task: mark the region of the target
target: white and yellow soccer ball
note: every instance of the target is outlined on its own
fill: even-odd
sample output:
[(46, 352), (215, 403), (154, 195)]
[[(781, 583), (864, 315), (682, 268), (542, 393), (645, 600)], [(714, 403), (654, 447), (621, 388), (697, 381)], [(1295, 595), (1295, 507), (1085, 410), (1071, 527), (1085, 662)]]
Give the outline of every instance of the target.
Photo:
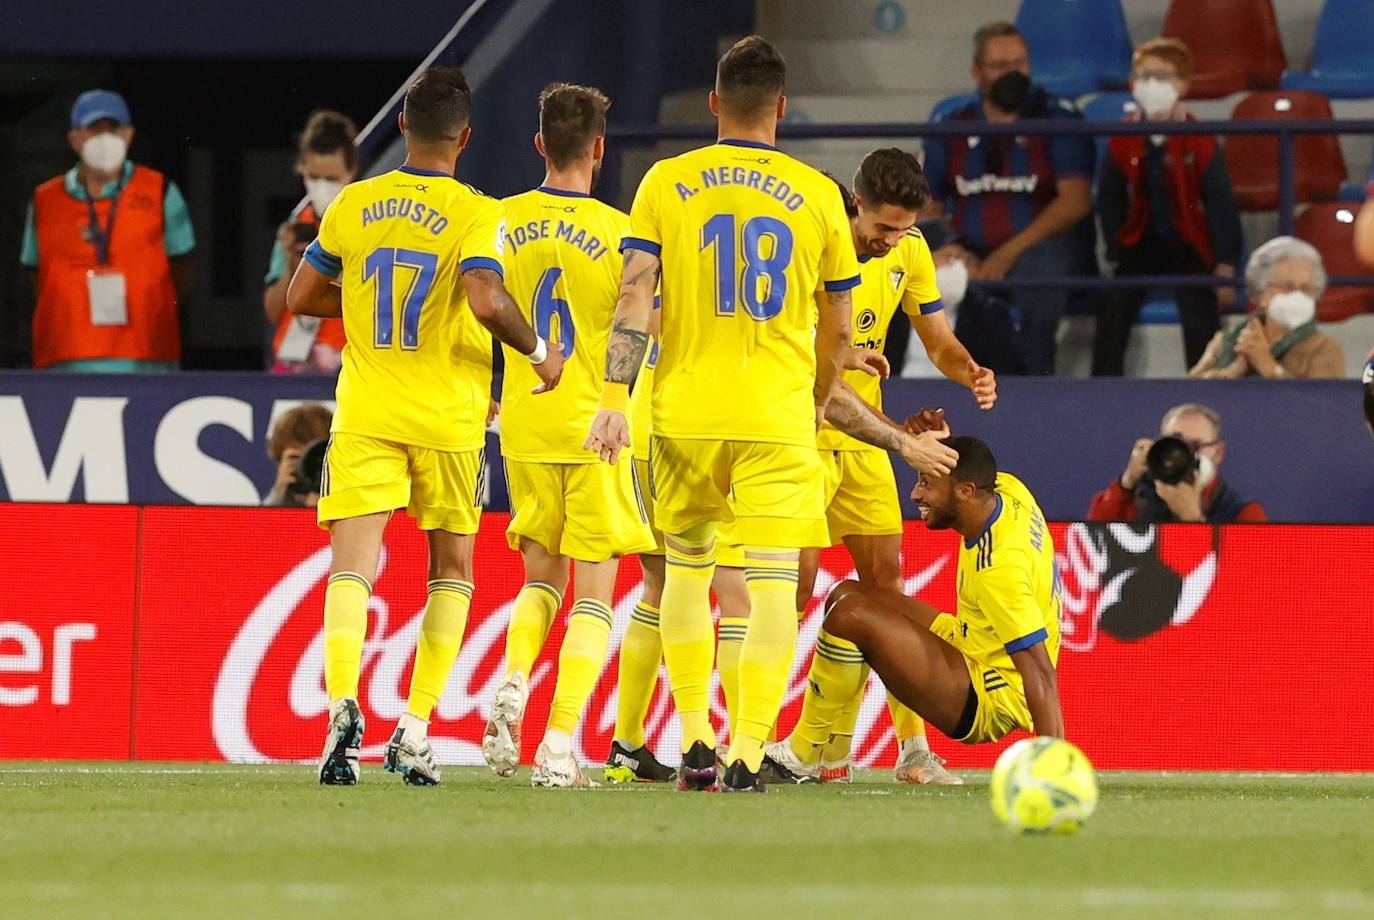
[(1065, 835), (1076, 833), (1094, 812), (1098, 799), (1098, 790), (1094, 768), (1082, 751), (1070, 742), (1052, 737), (1035, 737), (1016, 742), (999, 757), (992, 774), (990, 787), (992, 808), (998, 819), (1016, 833), (1044, 833)]

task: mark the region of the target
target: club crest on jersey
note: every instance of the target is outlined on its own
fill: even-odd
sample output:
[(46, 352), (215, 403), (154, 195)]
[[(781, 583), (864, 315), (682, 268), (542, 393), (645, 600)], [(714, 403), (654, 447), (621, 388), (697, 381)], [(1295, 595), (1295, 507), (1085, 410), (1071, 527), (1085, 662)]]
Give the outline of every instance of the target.
[(903, 279), (904, 280), (906, 272), (901, 268), (892, 268), (889, 273), (892, 285), (893, 292), (900, 290)]

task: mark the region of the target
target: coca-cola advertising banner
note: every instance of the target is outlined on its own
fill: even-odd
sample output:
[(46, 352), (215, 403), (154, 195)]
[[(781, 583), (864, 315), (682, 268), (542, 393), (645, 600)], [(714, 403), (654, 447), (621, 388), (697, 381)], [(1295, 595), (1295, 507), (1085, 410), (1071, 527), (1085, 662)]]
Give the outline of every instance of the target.
[[(316, 757), (325, 727), (321, 616), (329, 559), (327, 537), (308, 512), (267, 509), (0, 505), (0, 549), (16, 574), (0, 608), (0, 757), (168, 760), (299, 761)], [(1103, 769), (1374, 771), (1374, 741), (1357, 729), (1374, 718), (1374, 683), (1367, 675), (1368, 650), (1374, 647), (1374, 529), (1348, 526), (1167, 526), (1052, 524), (1065, 598), (1059, 681), (1069, 733)], [(505, 515), (489, 514), (477, 544), (477, 588), (462, 652), (431, 725), (431, 738), (442, 762), (475, 765), (492, 691), (502, 674), (506, 620), (522, 580), (520, 560), (504, 543)], [(403, 708), (425, 594), (425, 540), (400, 513), (389, 526), (373, 599), (359, 696), (369, 722), (364, 756), (376, 758)], [(946, 610), (954, 610), (957, 536), (912, 522), (903, 543), (908, 592)], [(862, 711), (854, 747), (859, 765), (891, 765), (896, 751), (881, 686), (874, 680)], [(576, 742), (585, 762), (600, 762), (609, 748), (617, 700), (613, 664), (594, 691)], [(547, 717), (564, 623), (559, 620), (536, 667), (524, 739), (529, 760)], [(815, 600), (804, 622), (781, 727), (786, 732), (798, 715), (820, 612)], [(661, 681), (649, 715), (648, 737), (666, 761), (676, 761), (678, 735), (666, 682)], [(642, 586), (637, 563), (626, 559), (617, 584), (611, 662)], [(932, 733), (932, 745), (956, 768), (989, 767), (1004, 744), (967, 747)], [(824, 552), (816, 598), (853, 571), (843, 548)], [(714, 700), (723, 723), (723, 697)]]

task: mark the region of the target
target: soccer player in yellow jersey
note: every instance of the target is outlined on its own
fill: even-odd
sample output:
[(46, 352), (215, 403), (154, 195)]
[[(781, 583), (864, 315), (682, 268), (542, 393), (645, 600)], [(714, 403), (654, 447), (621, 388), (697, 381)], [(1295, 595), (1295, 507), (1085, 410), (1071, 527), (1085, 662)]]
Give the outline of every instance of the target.
[(921, 474), (913, 495), (930, 530), (953, 529), (962, 537), (957, 568), (957, 611), (948, 614), (884, 586), (844, 581), (828, 597), (828, 614), (817, 642), (830, 653), (815, 660), (799, 724), (788, 741), (769, 745), (769, 765), (798, 776), (814, 775), (834, 721), (866, 680), (869, 667), (877, 672), (892, 695), (951, 738), (967, 743), (992, 742), (1019, 728), (1042, 735), (1065, 736), (1055, 670), (1059, 648), (1060, 593), (1053, 542), (1036, 501), (1021, 481), (999, 470), (988, 446), (975, 438), (964, 436), (945, 441), (959, 456), (952, 474), (937, 478)]
[(608, 99), (595, 88), (556, 83), (541, 92), (536, 148), (547, 164), (544, 182), (536, 189), (504, 200), (506, 286), (538, 332), (559, 346), (566, 362), (558, 391), (551, 395), (531, 395), (539, 380), (508, 346), (501, 410), (502, 446), (514, 515), (507, 531), (509, 544), (522, 554), (526, 581), (515, 602), (507, 634), (507, 677), (497, 688), (482, 747), (486, 761), (499, 775), (510, 775), (518, 765), (520, 725), (528, 695), (529, 674), (567, 589), (571, 562), (576, 591), (559, 657), (557, 683), (547, 729), (535, 755), (531, 779), (534, 786), (569, 788), (591, 786), (573, 751), (573, 733), (604, 664), (613, 621), (613, 592), (621, 555), (654, 548), (643, 501), (632, 480), (630, 455), (608, 466), (581, 448), (588, 428), (598, 408), (607, 342), (618, 293), (619, 267), (616, 249), (629, 228), (629, 216), (591, 197), (603, 157)]
[(682, 790), (718, 788), (709, 700), (713, 654), (709, 590), (715, 563), (715, 524), (732, 521), (745, 552), (752, 613), (740, 657), (740, 710), (736, 735), (726, 756), (726, 790), (762, 790), (756, 774), (786, 687), (797, 634), (794, 601), (800, 548), (824, 543), (826, 533), (814, 432), (830, 398), (848, 336), (850, 296), (859, 272), (838, 192), (825, 176), (774, 147), (778, 119), (785, 113), (784, 62), (764, 39), (750, 35), (723, 54), (709, 103), (719, 120), (719, 142), (655, 164), (640, 184), (633, 206), (616, 318), (610, 341), (603, 405), (589, 433), (588, 447), (611, 461), (630, 443), (625, 413), (629, 382), (642, 363), (657, 276), (662, 273), (662, 336), (652, 400), (651, 476), (656, 516), (667, 546), (660, 636), (683, 732)]
[[(930, 202), (930, 190), (916, 157), (895, 147), (870, 151), (854, 175), (853, 192), (841, 186), (861, 269), (861, 284), (854, 290), (853, 345), (882, 354), (889, 325), (899, 309), (909, 319), (933, 362), (947, 377), (968, 387), (981, 409), (991, 409), (997, 399), (994, 372), (978, 365), (955, 336), (943, 311), (930, 250), (916, 226), (918, 212)], [(903, 522), (891, 463), (885, 452), (827, 425), (817, 434), (825, 476), (829, 541), (845, 543), (860, 581), (900, 591), (903, 585), (900, 556)], [(902, 782), (960, 784), (929, 749), (922, 720), (888, 696), (900, 751), (894, 777)], [(862, 690), (844, 713), (822, 758), (821, 777), (827, 781), (848, 781), (851, 740), (863, 695)], [(817, 549), (802, 554), (797, 607), (803, 612), (812, 595), (819, 556)], [(880, 379), (851, 370), (843, 377), (867, 403), (881, 407)], [(948, 471), (932, 465), (933, 458), (912, 457), (912, 465), (925, 473)]]
[(387, 521), (394, 509), (405, 508), (429, 537), (429, 582), (407, 707), (385, 752), (384, 766), (415, 785), (434, 785), (441, 777), (427, 740), (427, 721), (442, 692), (462, 641), (473, 585), (472, 551), (480, 515), (480, 481), (491, 372), (491, 335), (530, 360), (541, 389), (553, 389), (560, 377), (564, 356), (535, 333), (505, 289), (502, 278), (503, 221), (500, 204), (452, 177), (459, 157), (470, 137), (471, 91), (456, 68), (432, 68), (407, 90), (400, 125), (408, 152), (401, 168), (347, 186), (324, 214), (318, 238), (309, 248), (289, 287), (286, 306), (295, 314), (342, 317), (348, 334), (318, 509), (319, 524), (329, 530), (333, 555), (324, 608), (324, 679), (330, 699), (328, 731), (319, 773), (321, 784), (355, 785), (364, 721), (357, 697), (369, 597)]

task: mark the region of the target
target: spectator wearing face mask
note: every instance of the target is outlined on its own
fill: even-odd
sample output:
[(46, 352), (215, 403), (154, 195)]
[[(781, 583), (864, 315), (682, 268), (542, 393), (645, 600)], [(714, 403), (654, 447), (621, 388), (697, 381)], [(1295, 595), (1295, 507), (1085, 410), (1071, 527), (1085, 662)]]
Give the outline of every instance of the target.
[(78, 372), (129, 373), (177, 370), (181, 355), (179, 305), (191, 290), (194, 235), (185, 201), (177, 186), (161, 173), (127, 159), (134, 132), (129, 109), (123, 97), (108, 90), (91, 90), (80, 95), (72, 108), (68, 141), (80, 160), (70, 170), (36, 187), (28, 212), (20, 260), (30, 270), (36, 297), (33, 325), (33, 367)]
[[(994, 281), (1006, 278), (1054, 278), (1074, 274), (1085, 259), (1084, 248), (1070, 231), (1090, 212), (1094, 146), (1087, 135), (977, 137), (976, 123), (1010, 124), (1019, 120), (1074, 120), (1082, 118), (1072, 104), (1031, 83), (1029, 49), (1014, 24), (996, 21), (980, 28), (974, 36), (972, 75), (979, 89), (968, 103), (944, 116), (943, 121), (969, 123), (969, 134), (925, 140), (925, 170), (936, 202), (945, 209), (966, 247), (981, 257), (976, 266), (969, 265), (972, 280)], [(1055, 336), (1068, 299), (1064, 288), (1016, 291), (1013, 299), (1020, 308), (1023, 356), (1028, 374), (1054, 373)]]
[[(1157, 274), (1216, 274), (1233, 278), (1243, 245), (1240, 220), (1221, 150), (1215, 138), (1201, 135), (1119, 135), (1111, 137), (1097, 173), (1097, 207), (1109, 262), (1115, 263), (1117, 277)], [(1134, 53), (1130, 88), (1139, 108), (1127, 121), (1194, 121), (1178, 100), (1187, 93), (1193, 58), (1187, 46), (1177, 39), (1159, 38), (1142, 44)], [(1093, 375), (1122, 376), (1126, 348), (1146, 291), (1137, 289), (1111, 291), (1096, 323)], [(1187, 367), (1195, 366), (1219, 326), (1219, 308), (1234, 304), (1233, 287), (1176, 289)]]
[(286, 310), (286, 291), (307, 246), (316, 238), (324, 211), (345, 186), (357, 177), (356, 127), (350, 118), (337, 112), (322, 110), (311, 115), (300, 138), (296, 171), (304, 183), (307, 202), (300, 212), (280, 225), (264, 282), (263, 307), (269, 322), (275, 325), (272, 368), (274, 373), (337, 373), (345, 338), (343, 319), (296, 316)]
[[(1000, 376), (1025, 374), (1025, 367), (1021, 354), (1018, 331), (1008, 302), (981, 286), (969, 286), (970, 272), (980, 264), (977, 255), (966, 249), (947, 220), (923, 221), (919, 226), (932, 252), (936, 281), (947, 316), (958, 340), (964, 345), (975, 362)], [(903, 377), (940, 377), (940, 372), (929, 358), (921, 340), (903, 336), (904, 360), (892, 362)]]
[(1245, 283), (1255, 315), (1230, 329), (1216, 333), (1200, 360), (1189, 372), (1189, 377), (1236, 379), (1252, 375), (1272, 379), (1309, 378), (1339, 378), (1345, 375), (1344, 351), (1336, 338), (1319, 330), (1316, 323), (1316, 302), (1326, 288), (1327, 278), (1319, 252), (1308, 243), (1293, 237), (1279, 236), (1258, 247), (1251, 256), (1245, 270)]

